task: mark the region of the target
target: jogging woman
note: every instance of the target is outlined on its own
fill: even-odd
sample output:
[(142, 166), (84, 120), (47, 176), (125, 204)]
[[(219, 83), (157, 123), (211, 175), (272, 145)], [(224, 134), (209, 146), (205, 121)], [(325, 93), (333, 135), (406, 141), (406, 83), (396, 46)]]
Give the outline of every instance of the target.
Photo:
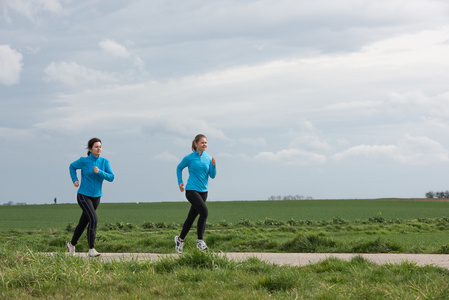
[[(205, 203), (207, 199), (208, 191), (208, 177), (215, 178), (216, 174), (216, 159), (205, 152), (207, 145), (207, 137), (199, 133), (192, 142), (192, 153), (184, 157), (177, 167), (177, 173), (178, 185), (181, 192), (185, 192), (186, 198), (191, 204), (191, 208), (185, 221), (180, 235), (175, 237), (175, 248), (178, 253), (182, 253), (185, 238), (193, 224), (194, 221), (199, 214), (199, 218), (197, 224), (197, 248), (201, 250), (207, 249), (207, 246), (203, 239), (208, 215), (208, 210)], [(187, 167), (190, 174), (187, 183), (185, 187), (182, 178), (182, 170)]]
[[(75, 254), (75, 246), (88, 224), (87, 235), (87, 239), (89, 247), (88, 256), (95, 257), (100, 255), (94, 248), (97, 224), (97, 217), (96, 210), (99, 204), (102, 193), (102, 184), (104, 179), (110, 182), (114, 181), (114, 175), (110, 167), (109, 161), (107, 159), (100, 157), (102, 150), (102, 144), (100, 139), (96, 138), (91, 138), (88, 143), (88, 148), (87, 157), (83, 157), (70, 164), (69, 168), (72, 181), (75, 187), (79, 187), (77, 195), (77, 201), (83, 212), (75, 229), (71, 242), (67, 243), (66, 245), (70, 255)], [(81, 185), (79, 182), (77, 175), (77, 169), (81, 169)]]

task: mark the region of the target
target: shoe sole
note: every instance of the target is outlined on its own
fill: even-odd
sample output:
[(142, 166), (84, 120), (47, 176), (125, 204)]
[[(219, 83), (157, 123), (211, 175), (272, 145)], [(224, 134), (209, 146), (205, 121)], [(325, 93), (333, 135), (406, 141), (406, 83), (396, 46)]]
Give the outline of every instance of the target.
[(175, 249), (178, 254), (181, 254), (182, 252), (182, 250), (179, 251), (177, 247), (177, 238), (176, 240), (177, 237), (174, 238), (175, 245)]
[(208, 250), (208, 249), (207, 245), (206, 248), (202, 249), (197, 246), (197, 248), (198, 250), (203, 251)]
[(75, 253), (73, 252), (72, 254), (68, 245), (68, 243), (66, 243), (66, 248), (68, 252), (68, 254), (73, 256)]

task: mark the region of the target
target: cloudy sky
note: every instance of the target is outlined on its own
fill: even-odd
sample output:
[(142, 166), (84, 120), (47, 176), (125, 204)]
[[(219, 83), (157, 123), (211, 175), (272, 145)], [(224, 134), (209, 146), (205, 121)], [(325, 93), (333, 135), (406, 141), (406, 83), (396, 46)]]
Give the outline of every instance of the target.
[(103, 184), (103, 202), (134, 202), (185, 201), (184, 195), (178, 190), (175, 169), (180, 160), (190, 152), (191, 141), (198, 132), (208, 136), (208, 153), (217, 158), (217, 177), (210, 182), (209, 201), (244, 200), (264, 200), (273, 195), (303, 195), (317, 199), (406, 198), (421, 198), (429, 191), (449, 190), (449, 2), (445, 0), (317, 0), (313, 1), (289, 0), (160, 1), (128, 0), (0, 0), (0, 202), (51, 203), (56, 196), (61, 203), (75, 203), (76, 190), (69, 179), (68, 165), (85, 154), (87, 141), (95, 136), (103, 140), (103, 156), (109, 159), (116, 177), (114, 182)]

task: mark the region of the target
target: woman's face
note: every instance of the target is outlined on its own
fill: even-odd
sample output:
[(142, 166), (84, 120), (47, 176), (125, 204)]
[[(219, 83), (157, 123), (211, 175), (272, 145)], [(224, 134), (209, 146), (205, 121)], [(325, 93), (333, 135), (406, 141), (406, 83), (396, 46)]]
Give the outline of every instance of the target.
[(202, 138), (197, 142), (196, 143), (196, 147), (198, 152), (202, 152), (206, 150), (207, 146), (207, 139), (203, 137), (204, 138)]
[(98, 157), (100, 155), (102, 151), (102, 147), (101, 142), (95, 142), (90, 150), (90, 152), (91, 152), (93, 156)]

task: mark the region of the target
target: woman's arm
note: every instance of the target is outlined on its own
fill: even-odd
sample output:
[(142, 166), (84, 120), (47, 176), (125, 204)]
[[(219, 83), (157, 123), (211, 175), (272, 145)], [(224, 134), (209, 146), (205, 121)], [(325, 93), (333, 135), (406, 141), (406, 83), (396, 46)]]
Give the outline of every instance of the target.
[(82, 158), (79, 159), (69, 165), (69, 171), (72, 182), (75, 184), (75, 182), (79, 182), (77, 175), (77, 169), (80, 169), (82, 165)]
[(113, 181), (115, 177), (112, 171), (108, 160), (105, 159), (104, 166), (104, 170), (99, 170), (98, 173), (104, 179), (110, 182), (112, 182)]
[(213, 156), (211, 162), (209, 169), (209, 175), (212, 179), (215, 178), (216, 174), (216, 160)]
[(183, 169), (188, 166), (188, 160), (187, 156), (185, 157), (184, 157), (182, 161), (178, 164), (176, 172), (177, 174), (178, 187), (179, 186), (182, 184), (183, 184), (182, 173)]

